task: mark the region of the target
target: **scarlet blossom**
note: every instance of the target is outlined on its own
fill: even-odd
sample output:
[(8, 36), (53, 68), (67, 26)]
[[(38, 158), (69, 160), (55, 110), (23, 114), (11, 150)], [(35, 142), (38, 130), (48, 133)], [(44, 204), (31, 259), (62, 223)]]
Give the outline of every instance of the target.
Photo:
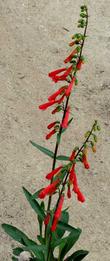
[(67, 76), (69, 75), (72, 70), (72, 64), (70, 67), (66, 69), (64, 73), (60, 75), (54, 75), (50, 76), (54, 82), (62, 81), (66, 80)]
[(58, 122), (56, 121), (55, 121), (51, 123), (46, 127), (49, 129), (50, 129), (55, 126), (55, 124)]
[(64, 200), (64, 195), (61, 195), (58, 205), (58, 206), (54, 214), (53, 222), (51, 228), (52, 233), (54, 230), (55, 232), (58, 222), (59, 218), (60, 220), (62, 208)]
[(70, 184), (68, 187), (67, 193), (67, 197), (70, 198), (71, 198), (71, 193)]
[(56, 191), (57, 187), (58, 183), (59, 185), (60, 179), (58, 179), (52, 183), (40, 191), (39, 195), (37, 196), (41, 199), (45, 198), (47, 195), (51, 195)]
[(67, 128), (68, 124), (68, 122), (70, 111), (70, 106), (68, 106), (66, 111), (65, 116), (62, 123), (62, 128)]
[(82, 162), (83, 162), (85, 168), (88, 169), (90, 168), (90, 166), (87, 160), (87, 158), (86, 154), (83, 154), (82, 158)]
[(55, 100), (57, 96), (62, 94), (64, 91), (66, 86), (64, 86), (62, 87), (50, 96), (48, 98), (49, 101), (54, 100)]
[(61, 104), (63, 102), (65, 95), (64, 93), (61, 98), (58, 100), (55, 101), (59, 104)]
[(78, 71), (79, 70), (80, 70), (82, 66), (83, 62), (84, 64), (83, 60), (79, 60), (79, 61), (76, 67)]
[(72, 185), (74, 177), (75, 169), (75, 164), (73, 164), (69, 174), (69, 180)]
[(48, 225), (48, 224), (50, 220), (50, 214), (48, 213), (45, 218), (44, 220), (44, 224), (47, 225)]
[(54, 76), (66, 70), (66, 68), (62, 68), (55, 70), (49, 73), (48, 76), (52, 78)]
[(69, 158), (70, 161), (73, 161), (75, 157), (76, 152), (77, 151), (73, 150)]
[(71, 54), (63, 61), (66, 63), (70, 62), (74, 55), (77, 53), (77, 49), (76, 49), (72, 51)]
[(62, 165), (53, 170), (49, 173), (46, 175), (46, 178), (50, 180), (52, 179), (54, 175), (58, 173), (62, 168), (63, 166)]
[(39, 109), (43, 110), (47, 110), (46, 109), (54, 104), (55, 104), (55, 100), (52, 100), (48, 102), (39, 106)]
[(54, 217), (53, 222), (51, 227), (51, 231), (54, 232), (56, 230), (58, 222), (58, 219), (55, 219)]
[(81, 202), (83, 203), (85, 201), (85, 197), (84, 196), (78, 187), (77, 195), (77, 199)]
[(60, 105), (59, 107), (58, 105), (52, 112), (52, 114), (54, 114), (60, 111), (61, 109)]
[(72, 47), (75, 43), (75, 41), (73, 41), (69, 43), (69, 46)]
[(78, 185), (76, 173), (74, 172), (73, 185), (73, 190), (76, 194), (78, 191)]
[(56, 130), (54, 128), (51, 132), (46, 135), (46, 138), (47, 140), (51, 138), (51, 136), (53, 136), (56, 132)]
[(75, 77), (74, 76), (72, 80), (68, 86), (68, 87), (65, 92), (65, 95), (68, 97), (70, 94), (72, 90), (73, 85), (75, 81)]

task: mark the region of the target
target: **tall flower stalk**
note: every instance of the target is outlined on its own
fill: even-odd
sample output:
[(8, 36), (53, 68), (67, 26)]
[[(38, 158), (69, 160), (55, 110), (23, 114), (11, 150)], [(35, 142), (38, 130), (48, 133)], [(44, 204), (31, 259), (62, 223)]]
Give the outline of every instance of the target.
[[(71, 112), (70, 100), (71, 94), (78, 82), (77, 74), (85, 62), (83, 54), (83, 49), (87, 35), (88, 17), (88, 10), (86, 5), (81, 6), (80, 18), (78, 22), (78, 27), (83, 29), (83, 33), (77, 33), (72, 36), (72, 41), (68, 44), (72, 50), (64, 60), (64, 67), (55, 70), (49, 73), (48, 75), (54, 83), (62, 83), (62, 86), (52, 94), (50, 94), (47, 101), (43, 104), (38, 106), (40, 110), (44, 111), (52, 107), (52, 115), (62, 111), (62, 118), (49, 123), (47, 127), (48, 131), (46, 138), (48, 141), (54, 135), (56, 135), (56, 142), (54, 152), (37, 144), (37, 143), (31, 141), (31, 144), (48, 156), (53, 159), (52, 168), (49, 173), (46, 174), (46, 179), (51, 181), (49, 184), (36, 192), (32, 194), (23, 188), (24, 193), (31, 206), (37, 214), (39, 226), (39, 234), (37, 237), (39, 243), (36, 242), (28, 238), (23, 232), (12, 226), (4, 223), (2, 226), (7, 233), (18, 242), (23, 245), (22, 248), (14, 248), (12, 260), (21, 260), (23, 253), (27, 251), (30, 252), (30, 256), (28, 260), (52, 261), (56, 260), (61, 261), (65, 260), (70, 261), (75, 260), (73, 261), (82, 260), (89, 252), (85, 250), (78, 250), (68, 257), (67, 256), (68, 253), (80, 236), (81, 230), (73, 227), (68, 224), (69, 218), (69, 214), (67, 209), (63, 209), (65, 197), (69, 199), (73, 196), (71, 195), (74, 194), (79, 202), (84, 203), (85, 201), (85, 197), (78, 184), (76, 169), (76, 165), (79, 163), (83, 164), (85, 169), (89, 169), (90, 165), (88, 161), (88, 153), (91, 148), (93, 152), (96, 152), (97, 132), (101, 129), (96, 119), (91, 128), (91, 130), (85, 133), (85, 139), (81, 147), (73, 147), (70, 156), (58, 155), (59, 147), (61, 143), (61, 137), (68, 128), (74, 118), (70, 118)], [(57, 257), (53, 254), (56, 247), (60, 250)], [(56, 198), (55, 206), (52, 203), (52, 199), (55, 194)], [(56, 163), (61, 160), (66, 162), (65, 164), (61, 163), (56, 167)], [(48, 198), (47, 205), (45, 203), (45, 198)], [(64, 233), (68, 231), (68, 235), (65, 237)]]

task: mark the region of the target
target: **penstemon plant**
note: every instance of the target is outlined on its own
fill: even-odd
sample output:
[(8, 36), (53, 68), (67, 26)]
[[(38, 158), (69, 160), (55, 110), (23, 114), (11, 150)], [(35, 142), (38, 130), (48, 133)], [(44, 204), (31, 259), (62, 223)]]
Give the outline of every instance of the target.
[[(53, 159), (52, 170), (46, 175), (46, 179), (50, 181), (49, 185), (32, 194), (23, 187), (23, 191), (29, 203), (37, 215), (39, 227), (39, 233), (37, 236), (37, 242), (32, 240), (23, 232), (11, 225), (5, 224), (1, 224), (6, 233), (22, 245), (13, 249), (13, 253), (12, 260), (17, 260), (21, 261), (25, 260), (54, 261), (54, 260), (63, 261), (81, 261), (89, 252), (85, 250), (78, 250), (68, 256), (67, 255), (78, 239), (81, 233), (81, 229), (72, 227), (69, 223), (69, 217), (68, 208), (63, 209), (63, 204), (66, 196), (69, 200), (72, 196), (72, 192), (76, 196), (77, 200), (82, 203), (85, 201), (85, 197), (79, 187), (76, 172), (76, 165), (81, 162), (86, 170), (90, 168), (88, 161), (88, 150), (92, 149), (92, 151), (96, 153), (97, 131), (100, 131), (100, 127), (96, 119), (90, 130), (85, 133), (85, 139), (81, 147), (72, 148), (71, 156), (58, 155), (58, 151), (62, 134), (67, 130), (73, 119), (70, 117), (71, 113), (69, 102), (73, 87), (78, 84), (77, 73), (82, 67), (85, 61), (83, 54), (83, 49), (87, 35), (88, 17), (88, 11), (87, 6), (83, 5), (80, 12), (80, 19), (78, 22), (78, 27), (85, 31), (82, 33), (77, 33), (72, 36), (72, 41), (68, 44), (73, 50), (64, 61), (64, 63), (69, 65), (51, 72), (48, 74), (54, 83), (64, 82), (61, 87), (48, 97), (48, 101), (38, 107), (41, 110), (45, 110), (55, 105), (55, 109), (52, 109), (52, 114), (58, 114), (58, 112), (62, 112), (62, 118), (51, 123), (47, 127), (49, 132), (46, 136), (47, 140), (56, 134), (56, 142), (54, 152), (32, 141), (31, 144), (39, 150)], [(60, 161), (67, 162), (64, 164), (55, 165)], [(52, 200), (53, 196), (55, 204), (53, 206)], [(47, 204), (43, 199), (48, 198)], [(58, 249), (55, 255), (55, 249)]]

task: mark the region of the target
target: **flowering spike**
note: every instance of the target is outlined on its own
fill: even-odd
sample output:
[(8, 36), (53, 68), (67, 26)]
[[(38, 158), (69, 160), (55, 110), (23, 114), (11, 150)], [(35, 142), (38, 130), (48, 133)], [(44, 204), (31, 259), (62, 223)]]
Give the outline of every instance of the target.
[(51, 180), (55, 174), (56, 174), (61, 170), (63, 166), (62, 165), (58, 167), (52, 171), (48, 174), (46, 176), (47, 179)]
[(56, 191), (57, 187), (58, 183), (59, 185), (60, 180), (58, 179), (52, 183), (40, 191), (39, 195), (37, 196), (41, 199), (42, 199), (46, 197), (47, 195), (51, 195), (52, 194)]
[(63, 61), (66, 63), (70, 62), (74, 55), (77, 53), (77, 49), (76, 49), (72, 51), (71, 54)]
[(47, 110), (46, 109), (54, 104), (55, 104), (55, 100), (52, 100), (48, 102), (39, 106), (39, 109), (43, 110)]
[(56, 132), (56, 130), (54, 128), (51, 132), (46, 135), (46, 138), (47, 140), (51, 138), (51, 136), (53, 136)]
[(74, 76), (72, 80), (68, 86), (68, 87), (65, 92), (65, 95), (68, 97), (70, 94), (72, 90), (73, 85), (75, 81), (75, 77)]
[(62, 128), (67, 128), (68, 124), (68, 122), (70, 111), (70, 106), (68, 106), (67, 109), (64, 119), (62, 123)]

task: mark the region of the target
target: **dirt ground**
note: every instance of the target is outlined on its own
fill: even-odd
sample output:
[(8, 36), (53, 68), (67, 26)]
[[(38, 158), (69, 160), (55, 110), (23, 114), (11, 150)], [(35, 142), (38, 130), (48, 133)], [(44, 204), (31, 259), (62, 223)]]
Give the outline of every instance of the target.
[[(88, 261), (110, 261), (110, 197), (109, 193), (110, 183), (109, 172), (110, 144), (109, 130), (110, 110), (110, 80), (109, 76), (110, 68), (110, 0), (91, 0), (87, 1), (73, 0), (1, 0), (0, 3), (0, 104), (0, 141), (1, 145), (0, 160), (0, 202), (1, 200), (0, 215), (1, 223), (5, 222), (10, 223), (22, 229), (35, 240), (37, 230), (37, 226), (35, 214), (30, 208), (22, 192), (22, 185), (32, 192), (43, 186), (45, 174), (50, 170), (52, 164), (51, 160), (35, 149), (29, 142), (30, 139), (53, 150), (55, 138), (45, 142), (46, 127), (52, 118), (50, 111), (42, 112), (38, 110), (38, 105), (46, 101), (48, 95), (52, 93), (56, 87), (48, 78), (48, 72), (63, 65), (63, 61), (69, 50), (68, 45), (71, 35), (77, 31), (76, 22), (79, 17), (79, 6), (84, 3), (88, 4), (89, 12), (89, 16), (88, 37), (85, 45), (84, 52), (87, 58), (87, 62), (79, 74), (79, 84), (72, 95), (70, 104), (73, 109), (74, 120), (71, 126), (65, 134), (60, 147), (60, 151), (68, 155), (74, 145), (80, 145), (83, 140), (83, 136), (86, 130), (90, 128), (95, 118), (99, 121), (101, 126), (101, 133), (97, 147), (97, 152), (94, 156), (91, 152), (89, 156), (91, 167), (90, 171), (86, 171), (79, 167), (78, 171), (78, 178), (80, 186), (86, 197), (86, 203), (83, 205), (77, 202), (74, 196), (70, 202), (66, 201), (66, 206), (70, 204), (70, 223), (77, 227), (81, 227), (83, 231), (79, 241), (76, 245), (75, 249), (81, 248), (89, 250), (90, 254), (83, 260)], [(11, 247), (18, 245), (12, 240), (1, 230), (0, 243), (0, 261), (11, 261)], [(65, 31), (63, 27), (66, 27), (70, 32)]]

